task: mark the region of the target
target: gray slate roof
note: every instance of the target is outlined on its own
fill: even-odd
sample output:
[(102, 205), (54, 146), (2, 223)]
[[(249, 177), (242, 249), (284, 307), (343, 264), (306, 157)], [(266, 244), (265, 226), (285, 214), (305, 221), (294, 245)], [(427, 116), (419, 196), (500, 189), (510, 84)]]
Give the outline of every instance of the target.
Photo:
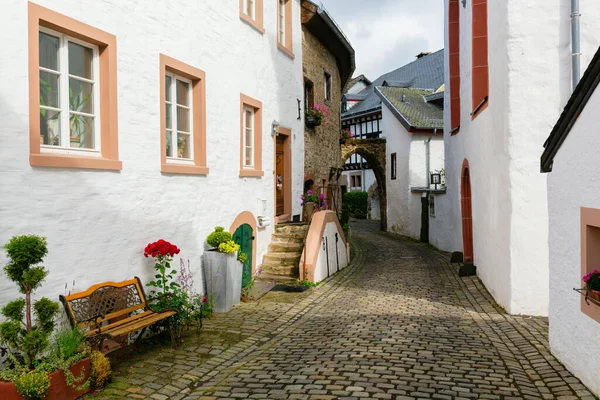
[(426, 101), (426, 97), (432, 94), (430, 90), (426, 90), (410, 88), (386, 87), (377, 87), (375, 92), (385, 103), (397, 117), (402, 124), (409, 130), (413, 128), (420, 129), (443, 129), (443, 108)]
[(368, 87), (357, 94), (362, 95), (366, 95), (365, 100), (350, 109), (342, 114), (342, 119), (349, 118), (355, 115), (364, 114), (370, 111), (381, 108), (381, 99), (375, 92), (375, 87), (382, 86), (384, 82), (391, 83), (401, 82), (411, 88), (434, 91), (444, 84), (444, 48), (438, 51), (418, 59), (404, 66), (383, 75), (378, 78)]

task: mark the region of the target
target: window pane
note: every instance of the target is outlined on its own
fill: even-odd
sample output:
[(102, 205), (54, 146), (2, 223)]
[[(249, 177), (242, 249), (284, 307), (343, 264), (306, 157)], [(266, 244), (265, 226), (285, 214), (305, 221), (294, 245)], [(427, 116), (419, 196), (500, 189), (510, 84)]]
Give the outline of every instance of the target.
[(190, 138), (190, 134), (178, 133), (178, 137), (177, 141), (178, 151), (177, 157), (180, 158), (184, 158), (191, 159)]
[(40, 105), (45, 106), (60, 108), (59, 83), (59, 76), (54, 74), (43, 71), (40, 71)]
[(170, 76), (166, 75), (165, 78), (165, 99), (170, 102), (172, 101), (171, 90), (172, 90), (171, 86), (172, 80)]
[(51, 111), (51, 110), (40, 109), (40, 136), (41, 134), (40, 142), (47, 145), (61, 146), (60, 137), (60, 112)]
[(167, 130), (166, 133), (166, 156), (169, 157), (173, 157), (172, 150), (172, 132), (169, 130)]
[(57, 71), (59, 70), (59, 58), (58, 54), (59, 48), (59, 38), (40, 32), (39, 35), (39, 66)]
[(166, 104), (166, 128), (168, 129), (172, 129), (172, 107), (170, 104)]
[(190, 110), (185, 108), (179, 107), (177, 107), (177, 130), (179, 131), (190, 132)]
[(252, 129), (246, 129), (245, 136), (245, 147), (249, 147), (252, 148), (253, 146), (253, 133)]
[(245, 127), (249, 129), (252, 129), (253, 127), (253, 116), (251, 111), (246, 111), (245, 114), (245, 119), (246, 123)]
[(85, 113), (94, 114), (93, 103), (93, 84), (77, 80), (73, 78), (69, 78), (69, 96), (70, 110)]
[(70, 114), (70, 119), (69, 123), (70, 127), (70, 147), (93, 149), (95, 148), (94, 131), (94, 118), (74, 114)]
[(253, 164), (253, 159), (252, 148), (246, 148), (245, 151), (245, 166), (252, 166)]
[(75, 43), (69, 42), (68, 47), (69, 70), (69, 74), (74, 75), (88, 79), (92, 79), (92, 69), (93, 53), (92, 49), (80, 45)]
[(176, 80), (176, 98), (177, 104), (188, 106), (189, 106), (189, 84), (185, 82), (179, 81), (181, 80)]

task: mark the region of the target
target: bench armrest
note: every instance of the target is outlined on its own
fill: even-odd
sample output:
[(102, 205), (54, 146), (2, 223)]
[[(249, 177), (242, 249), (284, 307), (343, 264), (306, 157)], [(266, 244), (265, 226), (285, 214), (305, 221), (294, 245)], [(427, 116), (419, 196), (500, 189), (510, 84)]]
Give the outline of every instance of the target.
[(103, 319), (105, 318), (105, 314), (98, 314), (96, 315), (91, 317), (87, 319), (80, 321), (78, 323), (93, 322), (95, 326), (94, 330), (95, 329), (97, 330), (97, 334), (100, 334), (100, 327), (98, 323), (98, 319)]

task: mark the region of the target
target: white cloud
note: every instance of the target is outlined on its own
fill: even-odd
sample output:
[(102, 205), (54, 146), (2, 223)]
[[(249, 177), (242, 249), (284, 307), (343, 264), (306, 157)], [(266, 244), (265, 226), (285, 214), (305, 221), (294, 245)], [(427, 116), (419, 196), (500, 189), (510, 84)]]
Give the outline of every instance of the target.
[(381, 75), (404, 65), (414, 60), (416, 55), (424, 51), (434, 52), (444, 47), (444, 23), (443, 19), (444, 11), (443, 0), (322, 0), (325, 7), (340, 26), (354, 47), (356, 54), (356, 75), (363, 73), (370, 79), (374, 80)]

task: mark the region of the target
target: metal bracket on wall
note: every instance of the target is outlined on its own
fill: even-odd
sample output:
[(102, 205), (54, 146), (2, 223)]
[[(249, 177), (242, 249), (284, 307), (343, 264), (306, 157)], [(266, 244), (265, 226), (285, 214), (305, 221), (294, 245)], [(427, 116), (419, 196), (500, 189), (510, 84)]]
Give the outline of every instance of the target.
[(299, 99), (297, 99), (298, 105), (298, 116), (297, 120), (301, 120), (301, 100)]

